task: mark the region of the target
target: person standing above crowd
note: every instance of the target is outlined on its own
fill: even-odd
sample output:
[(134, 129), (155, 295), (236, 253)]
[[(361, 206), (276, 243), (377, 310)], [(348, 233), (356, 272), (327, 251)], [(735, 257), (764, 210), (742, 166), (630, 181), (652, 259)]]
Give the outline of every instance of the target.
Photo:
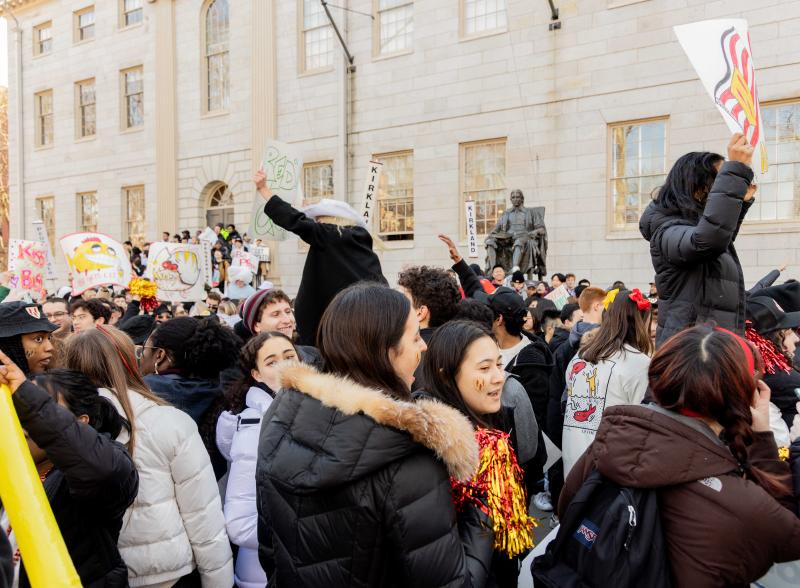
[(506, 273), (504, 268), (501, 264), (497, 264), (492, 267), (491, 274), (491, 282), (493, 286), (498, 287), (505, 285)]
[(235, 583), (242, 588), (257, 588), (266, 586), (267, 578), (258, 560), (256, 488), (255, 477), (258, 444), (263, 416), (280, 388), (277, 365), (283, 361), (297, 360), (298, 354), (289, 337), (280, 332), (266, 332), (255, 336), (243, 347), (239, 362), (242, 376), (226, 393), (227, 410), (220, 415), (216, 428), (216, 442), (221, 454), (231, 463), (226, 487), (224, 508), (227, 532), (232, 543), (239, 547), (235, 565)]
[(336, 294), (351, 284), (361, 281), (370, 281), (386, 283), (378, 256), (373, 252), (373, 240), (361, 216), (347, 204), (341, 201), (326, 199), (307, 208), (301, 213), (268, 189), (266, 175), (260, 170), (254, 178), (257, 190), (266, 202), (264, 212), (280, 227), (297, 235), (310, 246), (305, 263), (299, 290), (295, 302), (299, 340), (302, 345), (314, 345), (318, 325), (325, 309)]
[(676, 161), (654, 200), (642, 214), (639, 225), (641, 234), (649, 243), (659, 301), (658, 327), (656, 337), (657, 345), (663, 344), (667, 339), (687, 326), (710, 321), (741, 334), (745, 328), (745, 288), (743, 274), (734, 243), (744, 217), (752, 205), (755, 191), (751, 166), (753, 149), (742, 134), (736, 132), (728, 144), (728, 161), (724, 162), (720, 155), (707, 152), (686, 154)]
[[(606, 410), (594, 441), (568, 475), (558, 508), (561, 516), (585, 480), (596, 470), (612, 483), (623, 487), (658, 490), (658, 506), (671, 572), (672, 585), (683, 587), (746, 586), (765, 575), (774, 563), (800, 559), (800, 521), (792, 494), (789, 464), (780, 460), (769, 422), (769, 388), (756, 378), (762, 368), (759, 356), (744, 339), (723, 329), (700, 326), (682, 331), (666, 342), (653, 357), (649, 370), (649, 384), (657, 405), (615, 406)], [(585, 549), (575, 540), (570, 548)]]
[(261, 430), (256, 477), (258, 507), (259, 558), (271, 584), (296, 587), (484, 586), (494, 538), (488, 519), (476, 507), (468, 507), (457, 521), (450, 489), (450, 478), (469, 480), (477, 469), (478, 450), (472, 427), (465, 416), (448, 406), (425, 400), (410, 402), (412, 378), (426, 345), (419, 335), (419, 323), (407, 297), (382, 285), (363, 283), (346, 288), (333, 299), (319, 323), (318, 343), (326, 373), (304, 366), (284, 367), (280, 379), (282, 391), (276, 396)]
[[(38, 386), (28, 381), (22, 370), (0, 351), (0, 383), (10, 387), (15, 410), (25, 431), (31, 456), (41, 479), (58, 528), (83, 586), (89, 588), (128, 587), (128, 571), (116, 545), (125, 511), (134, 500), (138, 489), (138, 475), (132, 459), (123, 446), (113, 440), (128, 424), (108, 401), (100, 396), (90, 381), (80, 373), (58, 370), (37, 377)], [(30, 588), (30, 580), (17, 550), (15, 558), (18, 580), (13, 586)], [(13, 532), (0, 504), (1, 533), (9, 535)]]
[(139, 491), (135, 501), (126, 514), (119, 541), (120, 552), (127, 565), (130, 583), (137, 587), (160, 588), (164, 586), (231, 586), (233, 577), (232, 556), (226, 532), (218, 488), (210, 461), (194, 422), (183, 412), (168, 405), (149, 390), (137, 367), (134, 345), (128, 336), (113, 327), (102, 327), (71, 337), (67, 347), (67, 366), (86, 375), (128, 420), (132, 427), (129, 435), (124, 431), (116, 440), (126, 444), (141, 475)]

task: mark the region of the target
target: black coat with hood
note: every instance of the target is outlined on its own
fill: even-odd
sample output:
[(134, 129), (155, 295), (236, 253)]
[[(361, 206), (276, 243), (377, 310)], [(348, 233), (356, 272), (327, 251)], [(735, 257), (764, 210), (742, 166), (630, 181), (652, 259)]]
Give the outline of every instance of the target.
[(712, 321), (719, 325), (743, 335), (745, 316), (745, 288), (742, 270), (734, 245), (741, 224), (752, 203), (743, 200), (753, 177), (752, 169), (744, 164), (730, 160), (723, 164), (714, 182), (704, 207), (699, 204), (694, 214), (679, 210), (665, 208), (657, 202), (650, 203), (640, 218), (640, 232), (650, 244), (650, 250), (659, 296), (659, 310), (656, 343), (659, 346), (670, 337), (689, 325)]
[(478, 462), (478, 449), (471, 423), (455, 409), (433, 401), (402, 402), (343, 378), (317, 372), (308, 366), (296, 365), (284, 368), (281, 377), (282, 389), (263, 418), (256, 474), (260, 562), (272, 585), (280, 588), (327, 587), (485, 586), (492, 553), (493, 536), (488, 519), (471, 509), (457, 519), (452, 499), (449, 475), (462, 479), (472, 477)]
[[(54, 466), (44, 482), (44, 489), (70, 556), (80, 577), (82, 585), (87, 588), (128, 587), (128, 570), (116, 547), (125, 511), (133, 502), (138, 492), (138, 473), (130, 456), (123, 446), (75, 419), (73, 415), (57, 405), (47, 392), (31, 383), (24, 383), (12, 396), (15, 408), (22, 424), (30, 436), (47, 455)], [(26, 588), (31, 585), (22, 561), (19, 584), (20, 588)]]
[(530, 344), (524, 347), (505, 367), (506, 371), (516, 376), (522, 384), (527, 392), (538, 423), (542, 427), (546, 419), (550, 375), (554, 366), (554, 358), (546, 342), (539, 337), (523, 331), (521, 335), (529, 340)]

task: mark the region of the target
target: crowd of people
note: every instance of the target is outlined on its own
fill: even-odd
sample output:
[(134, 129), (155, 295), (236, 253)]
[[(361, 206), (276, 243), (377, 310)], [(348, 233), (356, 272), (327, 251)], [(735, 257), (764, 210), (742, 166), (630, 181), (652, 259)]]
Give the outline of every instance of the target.
[[(781, 269), (747, 289), (733, 242), (754, 198), (751, 146), (734, 134), (725, 157), (711, 153), (689, 153), (677, 161), (640, 221), (655, 267), (654, 282), (640, 289), (618, 282), (600, 285), (566, 272), (541, 282), (496, 265), (488, 274), (466, 262), (452, 238), (439, 236), (453, 266), (406, 266), (391, 289), (362, 216), (340, 202), (323, 202), (300, 211), (269, 192), (263, 171), (253, 178), (271, 220), (310, 245), (296, 298), (270, 285), (230, 279), (232, 248), (253, 246), (232, 227), (215, 227), (215, 276), (202, 302), (146, 306), (130, 291), (104, 286), (73, 296), (67, 287), (42, 302), (0, 302), (0, 384), (7, 385), (61, 534), (84, 587), (440, 586), (517, 587), (521, 564), (533, 547), (533, 526), (553, 528), (554, 540), (532, 566), (536, 585), (744, 586), (760, 578), (776, 563), (800, 559), (800, 418), (798, 414), (800, 281), (777, 284)], [(0, 507), (0, 588), (31, 585), (10, 519), (24, 515)], [(128, 246), (136, 274), (147, 266), (147, 249)], [(186, 231), (163, 239), (190, 242), (201, 238)]]

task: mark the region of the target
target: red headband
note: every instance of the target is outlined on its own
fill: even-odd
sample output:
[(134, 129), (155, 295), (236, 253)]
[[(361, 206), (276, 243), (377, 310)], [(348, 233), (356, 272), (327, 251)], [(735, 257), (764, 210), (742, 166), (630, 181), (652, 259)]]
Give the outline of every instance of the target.
[(743, 338), (729, 330), (721, 327), (716, 327), (715, 330), (717, 331), (726, 333), (734, 337), (740, 345), (744, 351), (749, 369), (751, 374), (755, 376), (755, 359), (751, 348), (744, 338)]
[(108, 339), (117, 353), (127, 371), (132, 378), (136, 379), (134, 372), (125, 357), (121, 350), (117, 347), (110, 333), (105, 329), (99, 325), (95, 328), (103, 334), (106, 339)]

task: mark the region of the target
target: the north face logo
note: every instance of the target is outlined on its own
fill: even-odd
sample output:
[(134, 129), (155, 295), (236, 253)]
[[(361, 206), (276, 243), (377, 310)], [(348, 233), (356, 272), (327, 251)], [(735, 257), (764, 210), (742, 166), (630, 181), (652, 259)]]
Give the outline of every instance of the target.
[(25, 307), (25, 311), (32, 317), (36, 319), (41, 319), (41, 314), (39, 309), (38, 306), (27, 306), (29, 307)]

